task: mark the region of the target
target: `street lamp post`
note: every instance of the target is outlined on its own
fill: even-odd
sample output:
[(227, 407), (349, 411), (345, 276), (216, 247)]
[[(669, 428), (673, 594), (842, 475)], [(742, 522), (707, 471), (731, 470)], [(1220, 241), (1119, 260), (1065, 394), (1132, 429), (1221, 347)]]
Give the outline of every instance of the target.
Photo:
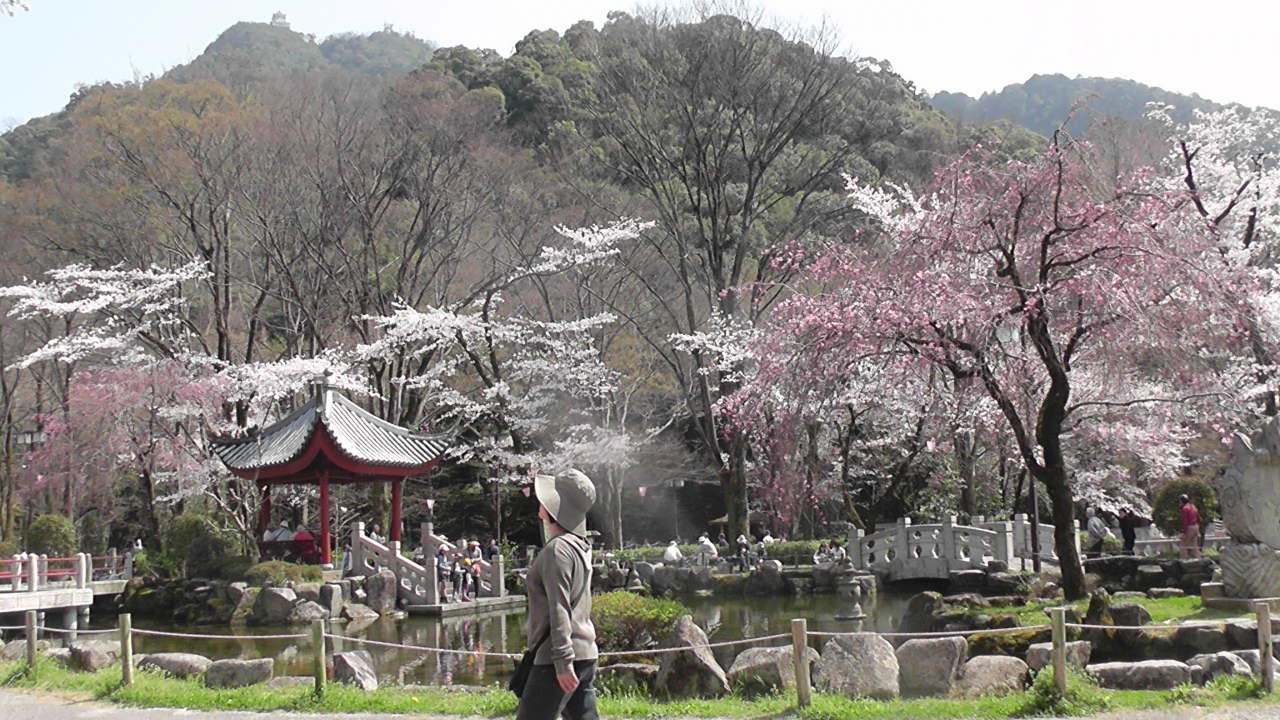
[(673, 496), (673, 512), (675, 528), (675, 535), (677, 540), (680, 538), (679, 529), (678, 490), (684, 486), (684, 479), (677, 478), (672, 480)]

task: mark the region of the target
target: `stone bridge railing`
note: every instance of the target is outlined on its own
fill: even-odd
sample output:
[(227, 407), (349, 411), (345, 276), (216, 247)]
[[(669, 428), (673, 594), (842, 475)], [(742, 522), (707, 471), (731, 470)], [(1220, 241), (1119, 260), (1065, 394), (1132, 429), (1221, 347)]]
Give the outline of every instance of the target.
[[(351, 532), (352, 573), (364, 575), (374, 574), (385, 567), (397, 577), (397, 597), (407, 604), (441, 605), (436, 567), (439, 548), (446, 547), (446, 556), (451, 559), (462, 555), (461, 549), (444, 539), (430, 532), (430, 527), (424, 523), (422, 530), (423, 565), (401, 555), (401, 542), (393, 541), (384, 544), (366, 536), (364, 522), (355, 522)], [(478, 597), (499, 597), (505, 595), (502, 558), (498, 556), (492, 564), (480, 559), (480, 586), (474, 594)]]
[[(909, 518), (902, 518), (892, 527), (867, 535), (856, 529), (849, 539), (850, 554), (857, 568), (885, 575), (892, 580), (928, 578), (947, 579), (952, 571), (986, 568), (989, 560), (997, 560), (1009, 566), (1017, 559), (1031, 559), (1031, 529), (1025, 515), (1017, 515), (1013, 521), (985, 522), (980, 516), (973, 518), (974, 525), (959, 525), (954, 516), (945, 518), (942, 523), (913, 525)], [(1045, 562), (1056, 563), (1057, 559), (1053, 549), (1053, 526), (1039, 526), (1041, 558)]]

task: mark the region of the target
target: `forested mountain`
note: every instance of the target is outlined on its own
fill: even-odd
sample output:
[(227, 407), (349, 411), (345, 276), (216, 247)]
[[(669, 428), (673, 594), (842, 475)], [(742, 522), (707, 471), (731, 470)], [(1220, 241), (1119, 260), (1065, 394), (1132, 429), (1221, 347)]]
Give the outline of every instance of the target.
[(1177, 122), (1186, 123), (1193, 119), (1192, 110), (1212, 111), (1222, 109), (1223, 105), (1205, 99), (1195, 94), (1189, 96), (1149, 86), (1130, 80), (1110, 78), (1069, 78), (1061, 74), (1037, 75), (1024, 82), (1007, 86), (999, 92), (986, 92), (977, 100), (963, 93), (939, 92), (928, 99), (935, 108), (968, 122), (983, 123), (1001, 119), (1009, 120), (1045, 136), (1050, 135), (1068, 118), (1077, 102), (1084, 104), (1068, 126), (1068, 130), (1077, 134), (1085, 128), (1093, 117), (1109, 116), (1131, 121), (1142, 119), (1150, 101), (1174, 105), (1176, 109), (1170, 114)]

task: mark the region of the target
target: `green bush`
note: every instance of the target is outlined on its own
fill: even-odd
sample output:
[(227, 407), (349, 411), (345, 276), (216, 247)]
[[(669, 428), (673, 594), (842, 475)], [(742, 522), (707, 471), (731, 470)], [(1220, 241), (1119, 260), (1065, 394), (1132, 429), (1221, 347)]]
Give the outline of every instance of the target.
[(262, 587), (267, 585), (282, 586), (289, 582), (320, 582), (324, 577), (318, 565), (302, 565), (281, 561), (267, 561), (254, 566), (245, 573), (247, 582), (254, 586)]
[(1016, 711), (1014, 717), (1043, 716), (1049, 715), (1062, 716), (1089, 715), (1107, 710), (1110, 704), (1108, 699), (1099, 689), (1089, 676), (1073, 670), (1068, 670), (1066, 694), (1059, 694), (1055, 685), (1052, 668), (1047, 666), (1035, 675), (1030, 689), (1022, 696), (1023, 706)]
[(21, 552), (21, 546), (16, 537), (0, 540), (0, 558), (9, 558)]
[(671, 631), (679, 616), (689, 613), (688, 609), (679, 603), (671, 600), (649, 598), (623, 591), (616, 591), (592, 597), (592, 621), (595, 626), (598, 646), (602, 652), (614, 652), (644, 649), (665, 638)]
[(76, 551), (77, 543), (74, 525), (67, 517), (49, 513), (37, 519), (29, 526), (25, 538), (25, 544), (27, 552), (54, 557), (68, 557)]
[(173, 518), (164, 525), (161, 532), (161, 543), (164, 551), (158, 557), (159, 568), (170, 576), (183, 575), (187, 570), (187, 561), (189, 553), (193, 546), (203, 544), (207, 539), (216, 535), (216, 531), (207, 517), (197, 513), (184, 513)]
[(1167, 536), (1176, 537), (1181, 535), (1181, 506), (1178, 500), (1180, 495), (1186, 494), (1198, 508), (1203, 525), (1219, 517), (1219, 509), (1216, 496), (1212, 488), (1205, 481), (1195, 478), (1180, 478), (1169, 482), (1159, 489), (1152, 507), (1153, 523)]

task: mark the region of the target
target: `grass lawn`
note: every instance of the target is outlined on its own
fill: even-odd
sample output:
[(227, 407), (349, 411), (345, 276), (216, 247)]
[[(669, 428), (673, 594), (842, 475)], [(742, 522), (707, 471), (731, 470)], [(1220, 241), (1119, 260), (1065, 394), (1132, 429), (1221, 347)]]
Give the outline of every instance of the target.
[[(395, 713), (493, 717), (513, 716), (517, 699), (497, 687), (469, 691), (386, 687), (367, 695), (351, 687), (330, 684), (322, 699), (315, 696), (310, 685), (269, 690), (265, 685), (225, 690), (208, 690), (200, 680), (177, 680), (149, 671), (135, 671), (134, 685), (122, 687), (118, 667), (90, 674), (68, 671), (48, 659), (41, 659), (34, 673), (28, 673), (23, 663), (0, 663), (0, 687), (45, 692), (82, 699), (99, 700), (127, 706), (263, 711)], [(1123, 692), (1102, 690), (1073, 674), (1066, 697), (1057, 697), (1052, 691), (1049, 673), (1042, 673), (1029, 691), (1013, 695), (975, 699), (932, 699), (879, 701), (815, 694), (812, 705), (797, 714), (804, 720), (888, 720), (892, 718), (1012, 718), (1051, 714), (1076, 715), (1110, 710), (1163, 708), (1171, 704), (1214, 706), (1231, 703), (1280, 704), (1272, 698), (1261, 699), (1257, 682), (1246, 678), (1223, 679), (1204, 687), (1185, 686), (1164, 692)], [(795, 714), (795, 692), (750, 699), (735, 696), (714, 700), (666, 701), (602, 691), (598, 706), (603, 716), (626, 718), (761, 718)]]
[[(1212, 621), (1254, 616), (1250, 614), (1245, 614), (1203, 607), (1200, 596), (1186, 596), (1188, 597), (1158, 599), (1140, 598), (1112, 602), (1135, 602), (1145, 607), (1152, 615), (1152, 624), (1157, 625), (1164, 624), (1175, 625), (1184, 621)], [(1082, 619), (1090, 603), (1087, 598), (1073, 603), (1065, 603), (1060, 601), (1040, 602), (1029, 602), (1025, 606), (1009, 607), (998, 606), (994, 609), (1000, 612), (1011, 612), (1017, 615), (1021, 626), (1049, 624), (1049, 618), (1046, 610), (1051, 607), (1070, 606), (1076, 608)]]

